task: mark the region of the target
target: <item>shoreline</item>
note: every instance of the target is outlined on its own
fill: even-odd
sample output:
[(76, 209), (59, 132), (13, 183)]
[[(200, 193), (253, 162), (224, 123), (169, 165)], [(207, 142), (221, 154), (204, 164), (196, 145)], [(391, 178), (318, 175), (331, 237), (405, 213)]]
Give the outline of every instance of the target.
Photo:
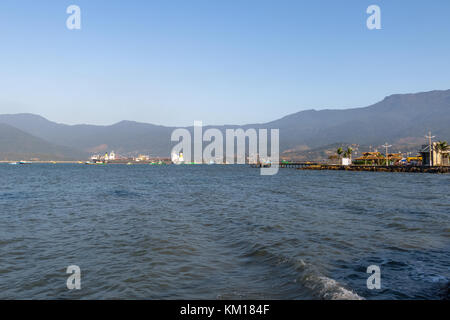
[[(50, 160), (46, 161), (42, 160), (38, 161), (28, 161), (27, 159), (27, 164), (86, 164), (86, 160), (70, 160), (64, 161)], [(134, 165), (135, 164), (143, 164), (143, 165), (147, 164), (147, 165), (152, 163), (149, 161), (108, 161), (108, 162), (104, 164), (126, 164), (130, 163)], [(0, 164), (3, 163), (17, 163), (23, 160), (0, 160)], [(163, 161), (163, 164), (169, 164), (167, 161)], [(158, 164), (155, 162), (153, 163), (154, 164)]]
[(359, 172), (363, 171), (374, 172), (394, 172), (417, 173), (442, 173), (440, 174), (450, 173), (450, 166), (392, 166), (383, 166), (361, 165), (352, 165), (348, 166), (336, 165), (331, 165), (321, 164), (319, 165), (313, 165), (296, 168), (298, 170), (318, 170), (351, 171), (355, 171)]
[[(44, 161), (33, 161), (25, 160), (28, 161), (30, 163), (46, 163), (50, 164), (59, 163), (76, 164), (80, 162), (82, 161), (75, 160), (61, 161), (52, 160)], [(0, 163), (11, 163), (23, 161), (24, 160), (0, 160)], [(84, 160), (83, 163), (85, 162)]]
[[(360, 172), (364, 171), (369, 172), (392, 172), (415, 173), (425, 173), (446, 174), (450, 173), (450, 166), (385, 166), (363, 165), (347, 165), (349, 166), (327, 164), (309, 163), (280, 163), (279, 168), (290, 168), (298, 170), (333, 171), (351, 171)], [(172, 164), (164, 161), (161, 164), (144, 161), (133, 161), (129, 162), (121, 161), (112, 161), (101, 165), (125, 165), (129, 164), (136, 165), (167, 165)], [(65, 161), (31, 161), (26, 164), (81, 164), (86, 165), (85, 161), (69, 160)], [(250, 164), (251, 169), (252, 168), (270, 167), (270, 165)], [(20, 161), (12, 161), (0, 160), (0, 164), (17, 163)], [(89, 165), (95, 165), (93, 163)]]

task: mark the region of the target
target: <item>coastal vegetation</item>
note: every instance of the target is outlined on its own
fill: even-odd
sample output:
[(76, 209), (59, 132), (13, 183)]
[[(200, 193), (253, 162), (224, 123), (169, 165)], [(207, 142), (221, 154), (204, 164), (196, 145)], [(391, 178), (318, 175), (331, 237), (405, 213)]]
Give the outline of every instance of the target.
[(337, 155), (339, 160), (340, 160), (344, 151), (343, 151), (342, 147), (339, 147), (336, 152)]
[(350, 160), (352, 159), (352, 155), (353, 149), (350, 147), (349, 146), (345, 152), (344, 151), (344, 156), (345, 158), (349, 158)]
[(449, 154), (450, 153), (446, 152), (450, 150), (450, 146), (448, 145), (447, 141), (439, 141), (436, 146), (439, 151), (442, 152), (442, 156), (444, 160), (444, 165), (449, 165)]
[(350, 147), (346, 147), (348, 148), (344, 151), (345, 150), (341, 147), (339, 147), (336, 151), (336, 156), (331, 155), (331, 156), (328, 157), (328, 159), (333, 160), (338, 159), (340, 163), (342, 162), (342, 158), (346, 158), (351, 160), (352, 156), (353, 149)]

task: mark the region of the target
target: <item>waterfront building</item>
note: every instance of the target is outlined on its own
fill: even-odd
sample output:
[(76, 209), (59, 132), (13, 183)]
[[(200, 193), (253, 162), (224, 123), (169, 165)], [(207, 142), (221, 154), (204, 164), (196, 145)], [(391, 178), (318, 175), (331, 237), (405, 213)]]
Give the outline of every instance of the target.
[(352, 162), (351, 158), (349, 158), (345, 157), (341, 159), (341, 163), (343, 166), (347, 166), (352, 164)]
[(144, 161), (148, 161), (150, 160), (150, 156), (146, 155), (142, 155), (142, 154), (137, 157), (135, 159), (136, 162)]
[(355, 163), (359, 164), (370, 165), (380, 165), (384, 163), (385, 161), (385, 157), (379, 152), (364, 152), (361, 157), (355, 159)]
[[(438, 148), (438, 142), (433, 142), (431, 145), (431, 152), (430, 150), (430, 146), (429, 144), (425, 145), (423, 145), (420, 151), (423, 161), (422, 159), (422, 164), (426, 166), (436, 166), (449, 165), (449, 150), (442, 150)], [(430, 154), (431, 156), (431, 162), (430, 159)]]
[(416, 166), (418, 165), (422, 165), (422, 157), (420, 156), (415, 156), (411, 157), (411, 156), (406, 158), (406, 163), (410, 165), (414, 165)]
[(389, 153), (386, 158), (386, 155), (379, 152), (364, 152), (362, 156), (358, 158), (355, 159), (355, 163), (357, 164), (372, 165), (387, 165), (398, 164), (403, 158), (402, 154), (400, 153)]
[(397, 164), (401, 162), (403, 158), (403, 155), (400, 153), (389, 153), (388, 156), (389, 164)]

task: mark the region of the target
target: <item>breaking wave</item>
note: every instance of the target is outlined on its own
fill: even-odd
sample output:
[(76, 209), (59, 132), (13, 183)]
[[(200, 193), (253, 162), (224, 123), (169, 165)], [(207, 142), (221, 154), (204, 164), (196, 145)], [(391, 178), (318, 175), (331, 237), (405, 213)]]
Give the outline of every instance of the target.
[(273, 269), (281, 266), (287, 267), (280, 272), (291, 272), (293, 277), (293, 281), (304, 289), (308, 290), (315, 299), (334, 300), (364, 300), (364, 298), (337, 281), (322, 274), (312, 265), (306, 263), (302, 260), (297, 260), (281, 256), (281, 255), (272, 253), (263, 247), (253, 246), (252, 251), (245, 256), (255, 258), (257, 263), (265, 262), (273, 272)]

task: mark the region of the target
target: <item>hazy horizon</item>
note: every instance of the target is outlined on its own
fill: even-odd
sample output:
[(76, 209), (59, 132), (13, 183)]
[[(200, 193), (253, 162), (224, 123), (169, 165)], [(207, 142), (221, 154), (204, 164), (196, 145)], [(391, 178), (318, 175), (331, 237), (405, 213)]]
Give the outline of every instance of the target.
[[(306, 111), (315, 111), (338, 110), (348, 110), (368, 107), (381, 101), (387, 97), (392, 96), (390, 95), (417, 94), (438, 91), (449, 91), (450, 89), (437, 89), (439, 90), (423, 91), (419, 92), (403, 93), (395, 93), (388, 95), (369, 105), (363, 106), (352, 107), (344, 108), (337, 108), (327, 107), (315, 109), (316, 108), (308, 108), (299, 110), (299, 111), (283, 115), (281, 115), (277, 118), (269, 120), (265, 122), (257, 122), (235, 123), (223, 123), (219, 124), (213, 123), (207, 123), (203, 122), (203, 126), (214, 126), (239, 125), (260, 124), (270, 122), (281, 119), (285, 117), (299, 112)], [(80, 121), (82, 122), (73, 123), (63, 122), (55, 120), (43, 114), (38, 113), (26, 112), (18, 112), (14, 113), (0, 113), (0, 115), (13, 115), (26, 114), (38, 116), (42, 117), (52, 122), (60, 124), (69, 125), (82, 125), (105, 126), (110, 126), (125, 121), (135, 122), (167, 127), (189, 127), (193, 126), (193, 123), (184, 125), (180, 125), (178, 126), (161, 123), (148, 122), (140, 120), (134, 119), (122, 119), (115, 122), (109, 123), (91, 123)], [(203, 121), (197, 119), (198, 121)]]

